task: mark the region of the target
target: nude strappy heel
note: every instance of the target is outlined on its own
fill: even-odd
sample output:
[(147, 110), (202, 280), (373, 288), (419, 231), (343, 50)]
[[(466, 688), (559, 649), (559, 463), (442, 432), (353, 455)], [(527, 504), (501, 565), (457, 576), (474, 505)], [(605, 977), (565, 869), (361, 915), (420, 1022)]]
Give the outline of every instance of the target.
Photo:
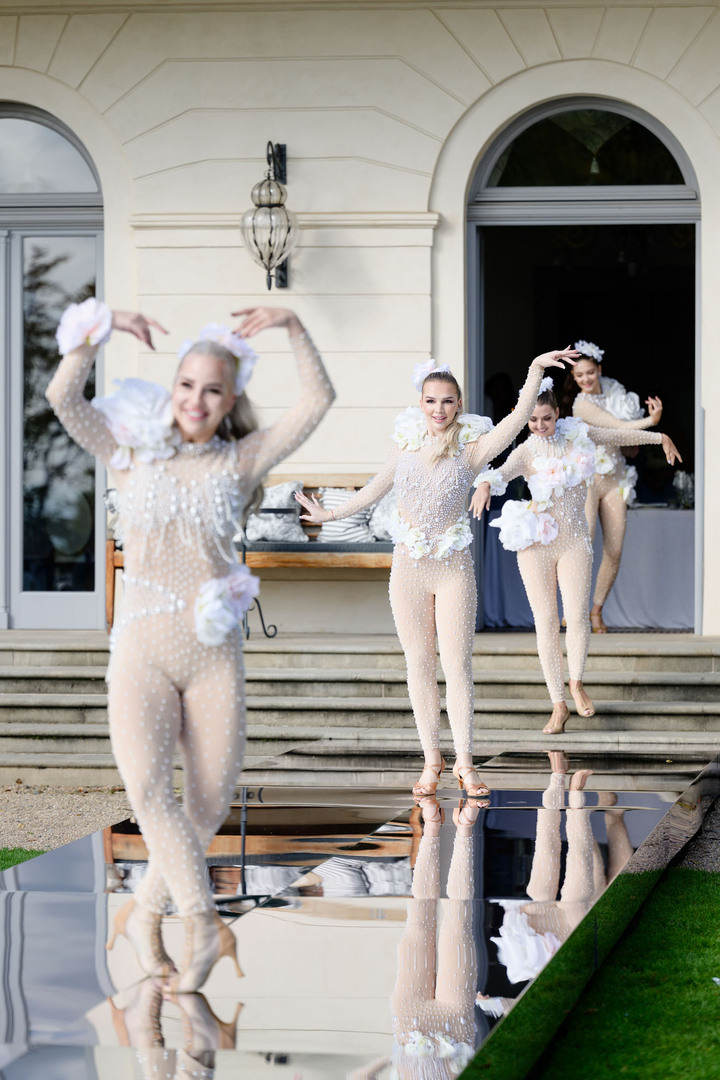
[(215, 964), (224, 956), (228, 956), (233, 960), (238, 978), (242, 978), (243, 974), (237, 958), (237, 939), (230, 929), (220, 918), (215, 911), (184, 917), (185, 937), (185, 956), (180, 974), (170, 981), (170, 990), (175, 993), (194, 993), (203, 985)]
[(466, 782), (465, 778), (468, 773), (477, 773), (473, 765), (458, 766), (457, 761), (453, 768), (453, 775), (457, 779), (459, 789), (464, 790), (470, 798), (484, 797), (490, 794), (490, 790), (482, 780), (478, 785)]
[(176, 973), (177, 969), (164, 947), (161, 935), (162, 916), (145, 909), (132, 898), (115, 914), (111, 937), (106, 946), (107, 951), (112, 950), (118, 935), (125, 936), (135, 952), (141, 968), (148, 976), (163, 977)]
[(441, 757), (441, 762), (438, 764), (424, 764), (423, 771), (429, 770), (435, 773), (437, 778), (434, 783), (421, 784), (420, 781), (416, 782), (412, 789), (412, 795), (418, 797), (435, 795), (438, 785), (441, 776), (446, 767), (445, 759)]

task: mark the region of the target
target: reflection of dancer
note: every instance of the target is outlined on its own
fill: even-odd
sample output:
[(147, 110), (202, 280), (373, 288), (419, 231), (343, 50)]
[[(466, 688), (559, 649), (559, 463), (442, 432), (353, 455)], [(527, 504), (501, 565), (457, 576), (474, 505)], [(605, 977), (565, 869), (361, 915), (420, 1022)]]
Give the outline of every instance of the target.
[(395, 543), (389, 589), (394, 622), (406, 657), (408, 690), (425, 757), (425, 767), (413, 794), (434, 794), (445, 764), (439, 749), (440, 698), (436, 670), (436, 632), (446, 683), (447, 710), (456, 754), (454, 775), (471, 796), (487, 793), (472, 764), (474, 701), (472, 659), (476, 614), (476, 586), (472, 559), (467, 546), (473, 541), (466, 513), (467, 496), (475, 476), (517, 436), (534, 406), (543, 369), (550, 366), (560, 367), (576, 353), (569, 349), (539, 355), (533, 362), (515, 410), (494, 429), (489, 419), (462, 413), (461, 388), (446, 366), (419, 365), (415, 385), (421, 393), (420, 409), (409, 409), (398, 418), (393, 438), (397, 445), (383, 467), (369, 484), (335, 511), (325, 511), (318, 501), (296, 496), (308, 512), (304, 519), (320, 523), (349, 515), (377, 501), (395, 485), (399, 513), (392, 536)]
[[(412, 899), (408, 901), (407, 923), (398, 947), (398, 969), (391, 1004), (394, 1045), (392, 1060), (398, 1080), (414, 1080), (432, 1076), (434, 1080), (450, 1080), (460, 1074), (474, 1052), (476, 1030), (474, 1013), (477, 976), (477, 958), (472, 929), (473, 899), (473, 829), (483, 802), (472, 800), (452, 812), (456, 830), (447, 882), (447, 900), (441, 902), (440, 861), (440, 829), (443, 815), (434, 796), (421, 798), (424, 826), (413, 874)], [(386, 1058), (351, 1074), (350, 1080), (375, 1080), (391, 1062)]]
[[(615, 793), (600, 792), (597, 805), (604, 807), (608, 842), (608, 867), (606, 873), (598, 844), (594, 837), (590, 818), (595, 808), (587, 808), (584, 788), (592, 771), (585, 769), (576, 771), (570, 781), (565, 819), (568, 845), (563, 883), (560, 887), (561, 847), (561, 820), (565, 799), (565, 784), (568, 762), (564, 752), (548, 752), (552, 771), (549, 784), (542, 797), (542, 807), (537, 810), (536, 840), (527, 892), (531, 902), (505, 901), (505, 915), (499, 937), (492, 939), (498, 947), (498, 958), (506, 966), (509, 982), (523, 982), (535, 977), (579, 923), (602, 892), (627, 861), (633, 851), (624, 820), (624, 810), (611, 808), (616, 799)], [(514, 999), (496, 999), (479, 996), (478, 1003), (488, 1014), (501, 1015), (511, 1007)]]
[[(593, 632), (604, 633), (606, 628), (602, 618), (602, 608), (618, 574), (627, 520), (627, 507), (633, 501), (637, 470), (626, 462), (620, 448), (599, 446), (594, 477), (588, 487), (586, 513), (592, 541), (599, 513), (603, 539), (603, 554), (596, 582), (590, 615)], [(623, 430), (644, 429), (658, 424), (662, 414), (662, 403), (658, 397), (646, 398), (649, 415), (645, 418), (636, 393), (628, 393), (618, 381), (602, 376), (602, 352), (593, 342), (578, 341), (575, 347), (583, 356), (565, 381), (576, 394), (572, 403), (573, 415), (595, 427)]]
[[(111, 311), (93, 300), (66, 311), (57, 334), (64, 358), (46, 392), (53, 408), (73, 439), (117, 472), (125, 566), (123, 606), (115, 629), (109, 686), (109, 721), (114, 754), (149, 852), (148, 870), (133, 899), (118, 914), (115, 929), (128, 935), (147, 974), (167, 975), (174, 969), (160, 938), (161, 918), (171, 897), (185, 922), (185, 958), (174, 988), (185, 993), (198, 989), (218, 957), (235, 952), (235, 937), (216, 914), (206, 877), (205, 850), (227, 812), (244, 754), (245, 720), (241, 617), (256, 591), (256, 580), (240, 565), (232, 542), (245, 508), (267, 470), (307, 438), (331, 403), (333, 393), (320, 360), (293, 312), (258, 308), (236, 313), (244, 316), (237, 335), (213, 324), (202, 332), (203, 340), (185, 347), (171, 396), (156, 385), (128, 379), (115, 396), (90, 404), (82, 393), (98, 349), (113, 327), (133, 333), (151, 347), (150, 319)], [(266, 431), (253, 430), (243, 389), (255, 358), (242, 338), (274, 326), (287, 328), (296, 357), (302, 390), (298, 403)], [(178, 743), (185, 758), (184, 804), (181, 808), (173, 793), (173, 757)]]
[(520, 475), (526, 478), (532, 497), (532, 503), (505, 502), (500, 518), (490, 524), (500, 529), (500, 539), (506, 549), (517, 551), (518, 565), (534, 617), (539, 658), (553, 706), (552, 716), (543, 731), (551, 735), (562, 732), (570, 714), (565, 700), (564, 666), (560, 640), (557, 595), (559, 585), (567, 624), (567, 650), (570, 690), (579, 714), (588, 718), (596, 712), (581, 683), (589, 644), (588, 610), (592, 563), (592, 548), (585, 516), (586, 482), (595, 474), (597, 441), (616, 446), (623, 444), (661, 443), (669, 463), (680, 457), (670, 438), (659, 433), (591, 428), (578, 419), (558, 420), (559, 412), (553, 391), (548, 388), (538, 396), (536, 406), (529, 420), (530, 437), (514, 450), (499, 468), (479, 475), (471, 507), (478, 517), (490, 503), (490, 494), (503, 494), (509, 481)]

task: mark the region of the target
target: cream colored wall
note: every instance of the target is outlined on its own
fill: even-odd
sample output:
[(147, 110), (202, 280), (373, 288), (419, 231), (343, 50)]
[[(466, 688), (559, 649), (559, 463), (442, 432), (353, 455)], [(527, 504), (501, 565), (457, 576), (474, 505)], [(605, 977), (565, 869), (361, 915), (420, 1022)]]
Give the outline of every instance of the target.
[[(289, 156), (289, 205), (301, 214), (301, 247), (292, 260), (292, 288), (269, 299), (294, 305), (318, 341), (339, 391), (337, 405), (317, 432), (283, 468), (288, 472), (374, 469), (385, 457), (392, 416), (414, 398), (407, 377), (414, 362), (432, 352), (461, 371), (465, 363), (464, 209), (468, 182), (485, 146), (512, 119), (536, 103), (569, 94), (593, 94), (638, 105), (667, 126), (685, 148), (698, 177), (703, 203), (701, 302), (702, 396), (707, 411), (720, 393), (711, 343), (718, 339), (719, 209), (720, 141), (720, 5), (573, 1), (548, 6), (466, 0), (461, 4), (290, 3), (202, 5), (104, 2), (39, 5), (0, 0), (0, 98), (28, 102), (56, 114), (83, 138), (101, 173), (107, 213), (106, 295), (114, 304), (138, 304), (168, 324), (172, 334), (153, 358), (121, 338), (108, 349), (109, 374), (137, 372), (170, 380), (177, 344), (205, 321), (223, 319), (237, 303), (267, 300), (261, 271), (241, 253), (237, 222), (264, 167), (266, 140), (286, 142)], [(281, 335), (268, 335), (252, 389), (266, 422), (292, 399), (295, 382)], [(705, 559), (704, 632), (720, 633), (720, 565)], [(720, 429), (707, 425), (707, 492), (716, 484)], [(705, 547), (709, 553), (720, 522), (718, 500), (705, 498)]]

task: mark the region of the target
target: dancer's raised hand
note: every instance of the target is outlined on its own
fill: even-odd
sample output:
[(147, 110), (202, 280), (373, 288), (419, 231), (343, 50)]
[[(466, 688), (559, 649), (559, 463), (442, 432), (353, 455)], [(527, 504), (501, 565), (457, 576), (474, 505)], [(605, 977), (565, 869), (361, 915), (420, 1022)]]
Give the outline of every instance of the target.
[(645, 403), (648, 409), (649, 416), (653, 425), (657, 425), (661, 419), (663, 408), (662, 402), (660, 398), (651, 396), (646, 399)]
[(662, 434), (662, 443), (663, 451), (669, 464), (674, 465), (676, 460), (682, 463), (682, 458), (673, 441), (666, 434)]
[(301, 520), (316, 524), (321, 524), (333, 519), (332, 513), (324, 509), (317, 496), (313, 495), (309, 498), (300, 492), (295, 492), (295, 498), (308, 512), (305, 514), (300, 515)]
[(120, 311), (112, 311), (112, 328), (130, 333), (154, 350), (151, 334), (151, 330), (156, 330), (164, 334), (169, 332), (152, 318), (146, 317), (139, 313)]
[(543, 370), (552, 365), (563, 369), (566, 363), (573, 367), (581, 356), (581, 353), (569, 346), (562, 350), (556, 350), (544, 353), (534, 358), (531, 365), (541, 367)]
[(486, 482), (482, 482), (476, 488), (473, 494), (470, 505), (470, 511), (473, 517), (480, 519), (484, 510), (489, 510), (491, 502), (491, 489), (490, 484)]
[(243, 319), (233, 332), (245, 338), (253, 336), (265, 329), (284, 327), (290, 329), (294, 324), (301, 325), (295, 313), (289, 309), (261, 306), (237, 310), (231, 313), (233, 317)]

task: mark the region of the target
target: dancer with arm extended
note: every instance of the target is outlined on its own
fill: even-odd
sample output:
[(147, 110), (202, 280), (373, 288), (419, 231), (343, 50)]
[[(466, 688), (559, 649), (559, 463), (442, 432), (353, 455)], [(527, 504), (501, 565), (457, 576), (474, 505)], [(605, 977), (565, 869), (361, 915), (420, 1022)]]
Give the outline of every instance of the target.
[(528, 481), (532, 502), (506, 501), (500, 517), (490, 525), (499, 528), (502, 546), (517, 553), (519, 567), (535, 623), (539, 657), (553, 707), (551, 718), (543, 730), (548, 735), (562, 732), (570, 714), (565, 701), (564, 663), (560, 641), (557, 595), (559, 585), (567, 624), (566, 640), (570, 691), (580, 716), (590, 717), (596, 712), (582, 685), (590, 631), (588, 608), (592, 563), (592, 547), (585, 513), (586, 485), (595, 473), (595, 445), (602, 437), (608, 445), (662, 444), (668, 463), (682, 459), (667, 435), (637, 430), (598, 429), (572, 417), (561, 421), (553, 389), (543, 387), (528, 423), (530, 437), (513, 451), (500, 467), (479, 475), (470, 510), (478, 517), (489, 507), (491, 494), (503, 494), (509, 481), (521, 475)]
[[(592, 632), (605, 633), (607, 629), (602, 618), (602, 608), (618, 574), (627, 521), (627, 507), (633, 501), (637, 470), (627, 463), (619, 446), (598, 446), (595, 476), (588, 485), (586, 512), (592, 542), (599, 514), (603, 540), (603, 550), (590, 611)], [(637, 430), (657, 426), (662, 416), (662, 401), (657, 397), (648, 397), (645, 402), (649, 415), (644, 417), (637, 394), (628, 391), (618, 382), (602, 375), (602, 358), (605, 352), (592, 342), (581, 340), (574, 346), (581, 354), (581, 359), (566, 380), (567, 390), (575, 392), (572, 408), (573, 415), (594, 427), (621, 430)]]
[(393, 530), (394, 549), (389, 589), (393, 618), (406, 659), (408, 691), (425, 758), (425, 767), (412, 793), (421, 796), (435, 793), (445, 763), (439, 749), (440, 698), (436, 667), (436, 633), (446, 682), (447, 709), (456, 756), (453, 772), (460, 786), (473, 796), (488, 794), (473, 766), (474, 689), (472, 659), (476, 614), (476, 589), (473, 563), (468, 547), (472, 539), (466, 509), (469, 490), (479, 471), (514, 440), (533, 410), (544, 368), (573, 363), (574, 349), (544, 353), (533, 360), (515, 410), (494, 427), (487, 418), (462, 413), (461, 387), (446, 366), (418, 365), (415, 384), (421, 395), (420, 408), (409, 409), (398, 417), (393, 438), (396, 445), (385, 464), (369, 484), (334, 511), (325, 511), (317, 499), (296, 495), (307, 512), (303, 519), (319, 523), (347, 516), (376, 502), (395, 485), (398, 501), (398, 517)]
[[(330, 406), (334, 393), (317, 352), (295, 314), (284, 309), (251, 308), (234, 314), (242, 319), (236, 333), (212, 323), (183, 348), (171, 395), (159, 386), (139, 380), (125, 380), (116, 394), (89, 402), (82, 393), (98, 349), (115, 329), (131, 332), (152, 348), (151, 330), (159, 324), (138, 314), (111, 311), (93, 299), (66, 311), (57, 333), (63, 358), (47, 390), (48, 399), (71, 438), (116, 471), (125, 564), (123, 602), (112, 637), (108, 710), (113, 753), (148, 850), (148, 869), (132, 900), (118, 913), (115, 930), (127, 935), (147, 975), (171, 976), (174, 967), (161, 942), (161, 921), (170, 898), (185, 921), (185, 958), (172, 987), (177, 992), (197, 991), (219, 956), (234, 953), (235, 937), (216, 914), (206, 875), (205, 850), (225, 817), (244, 758), (245, 708), (241, 618), (257, 591), (257, 580), (238, 561), (233, 541), (246, 507), (268, 470), (305, 440)], [(297, 362), (301, 391), (298, 402), (267, 430), (257, 430), (244, 389), (256, 357), (244, 339), (270, 327), (286, 327)], [(178, 744), (185, 760), (184, 805), (173, 796), (173, 757)]]

